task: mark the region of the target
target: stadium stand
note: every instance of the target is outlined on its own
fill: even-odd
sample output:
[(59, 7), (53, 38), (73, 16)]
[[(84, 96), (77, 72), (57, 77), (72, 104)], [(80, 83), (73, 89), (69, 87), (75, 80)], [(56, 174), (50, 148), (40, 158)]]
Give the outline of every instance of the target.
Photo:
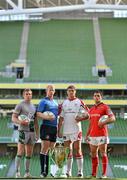
[[(18, 57), (19, 50), (20, 46), (21, 35), (22, 31), (22, 27), (23, 23), (21, 22), (7, 22), (5, 23), (0, 23), (0, 30), (1, 28), (0, 35), (1, 42), (0, 45), (0, 63), (0, 72), (4, 72), (6, 67), (6, 66), (15, 61)], [(14, 82), (14, 78), (10, 78), (2, 77), (1, 75), (0, 82)]]
[(127, 25), (127, 19), (101, 19), (99, 20), (100, 26), (101, 35), (103, 50), (104, 54), (107, 65), (109, 65), (112, 70), (112, 76), (108, 77), (108, 82), (111, 83), (126, 83), (127, 80), (125, 74), (127, 68), (126, 57), (127, 36), (127, 28), (126, 23)]
[(119, 155), (115, 156), (110, 156), (109, 161), (109, 163), (113, 172), (114, 177), (116, 178), (120, 177), (121, 178), (127, 178), (127, 171), (126, 173), (127, 169), (127, 163), (126, 159), (127, 161), (127, 156), (124, 156)]
[(117, 119), (115, 123), (113, 124), (111, 129), (109, 130), (109, 134), (110, 136), (121, 137), (127, 137), (127, 132), (126, 134), (127, 130), (127, 120), (122, 119), (118, 118), (120, 119)]
[(6, 177), (9, 167), (11, 161), (11, 157), (7, 156), (0, 156), (0, 177)]
[(10, 118), (6, 117), (3, 118), (2, 116), (0, 119), (0, 127), (2, 127), (0, 133), (0, 138), (3, 137), (12, 137), (13, 129)]
[[(47, 81), (52, 82), (58, 82), (62, 81), (64, 82), (68, 81), (75, 82), (96, 82), (97, 78), (92, 76), (92, 67), (95, 62), (95, 51), (93, 31), (92, 20), (54, 20), (42, 23), (30, 23), (30, 30), (28, 46), (28, 57), (30, 68), (30, 77), (26, 79), (26, 81), (43, 82)], [(36, 36), (34, 35), (36, 31)]]
[[(28, 44), (27, 61), (28, 65), (30, 65), (30, 76), (27, 78), (25, 78), (25, 82), (70, 82), (68, 81), (74, 82), (97, 83), (97, 77), (92, 77), (92, 68), (95, 64), (96, 57), (95, 52), (95, 46), (93, 30), (92, 20), (52, 20), (41, 23), (43, 22), (30, 23), (30, 28)], [(100, 29), (101, 33), (102, 45), (106, 63), (111, 68), (113, 73), (112, 76), (107, 77), (109, 83), (126, 83), (126, 78), (125, 73), (120, 73), (119, 68), (122, 72), (126, 72), (126, 43), (126, 19), (99, 19)], [(0, 57), (1, 64), (0, 65), (0, 72), (5, 71), (6, 66), (18, 59), (23, 22), (7, 22), (5, 23), (0, 23), (1, 30), (0, 35), (1, 40), (0, 47), (1, 52)], [(1, 75), (0, 82), (15, 82), (15, 77), (8, 78)], [(36, 37), (34, 34), (36, 31)]]

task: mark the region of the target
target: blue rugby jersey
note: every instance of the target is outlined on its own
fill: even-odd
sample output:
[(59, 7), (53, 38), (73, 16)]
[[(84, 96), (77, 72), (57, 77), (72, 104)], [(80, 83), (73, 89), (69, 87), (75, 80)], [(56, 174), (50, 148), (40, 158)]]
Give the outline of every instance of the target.
[(49, 120), (44, 120), (43, 118), (42, 124), (47, 125), (53, 126), (57, 126), (57, 122), (58, 112), (58, 106), (57, 102), (53, 99), (51, 100), (47, 97), (46, 97), (42, 99), (41, 100), (38, 106), (37, 111), (37, 112), (41, 112), (42, 113), (46, 111), (50, 111), (51, 112), (55, 115), (55, 119), (51, 121)]

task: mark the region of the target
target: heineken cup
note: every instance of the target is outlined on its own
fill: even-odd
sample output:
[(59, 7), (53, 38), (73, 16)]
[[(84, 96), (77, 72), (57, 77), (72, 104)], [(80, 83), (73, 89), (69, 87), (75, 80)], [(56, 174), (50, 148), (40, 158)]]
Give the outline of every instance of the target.
[[(52, 161), (57, 167), (58, 168), (54, 176), (57, 177), (62, 177), (66, 175), (63, 175), (63, 168), (66, 163), (68, 154), (68, 148), (65, 148), (60, 142), (56, 147), (51, 150), (50, 151), (50, 162)], [(50, 165), (50, 172), (51, 170), (51, 163)]]

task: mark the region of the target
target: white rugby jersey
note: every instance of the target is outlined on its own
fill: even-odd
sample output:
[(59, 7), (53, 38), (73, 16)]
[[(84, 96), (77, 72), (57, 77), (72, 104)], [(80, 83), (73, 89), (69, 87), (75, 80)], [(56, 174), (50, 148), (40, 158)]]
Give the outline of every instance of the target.
[(77, 123), (75, 119), (78, 113), (81, 106), (81, 105), (85, 107), (84, 103), (80, 100), (80, 99), (76, 98), (72, 100), (67, 99), (63, 102), (62, 107), (62, 111), (60, 115), (60, 116), (64, 118), (63, 127), (63, 134), (70, 134), (82, 131), (81, 124), (81, 122), (79, 122)]

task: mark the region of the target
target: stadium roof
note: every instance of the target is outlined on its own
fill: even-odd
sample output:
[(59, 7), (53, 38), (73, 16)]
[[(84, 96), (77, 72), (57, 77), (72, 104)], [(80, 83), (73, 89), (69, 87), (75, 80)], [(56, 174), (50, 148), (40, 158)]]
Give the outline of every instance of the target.
[(102, 12), (103, 10), (106, 11), (123, 10), (127, 10), (127, 1), (125, 0), (83, 0), (1, 0), (0, 3), (0, 16), (4, 16), (19, 15), (27, 15), (32, 16), (30, 15), (40, 16), (44, 13), (59, 12), (64, 11), (83, 10), (87, 11), (90, 10), (98, 10)]

